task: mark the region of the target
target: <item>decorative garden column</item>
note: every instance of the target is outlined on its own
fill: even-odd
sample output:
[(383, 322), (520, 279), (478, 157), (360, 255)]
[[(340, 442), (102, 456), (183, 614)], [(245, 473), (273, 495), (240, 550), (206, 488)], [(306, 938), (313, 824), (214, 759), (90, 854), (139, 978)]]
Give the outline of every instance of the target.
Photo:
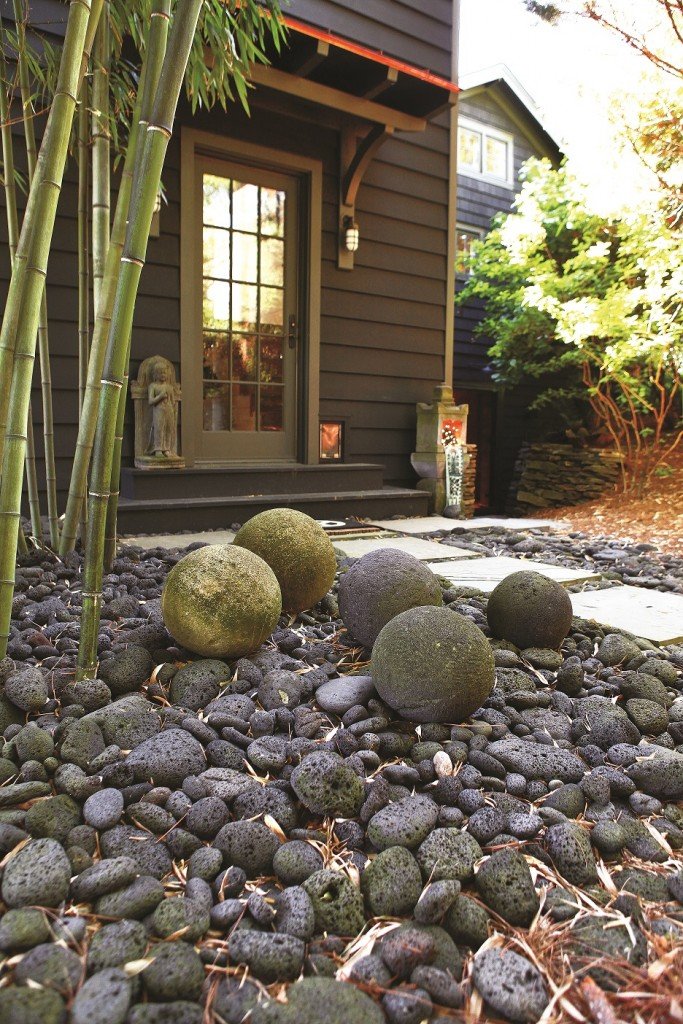
[(411, 462), (419, 477), (417, 488), (428, 492), (431, 497), (430, 507), (433, 512), (441, 513), (446, 509), (449, 516), (455, 518), (465, 518), (473, 515), (470, 480), (472, 473), (475, 446), (466, 445), (468, 406), (455, 404), (451, 387), (443, 383), (434, 388), (434, 400), (430, 403), (417, 403), (417, 427), (416, 450), (411, 456)]

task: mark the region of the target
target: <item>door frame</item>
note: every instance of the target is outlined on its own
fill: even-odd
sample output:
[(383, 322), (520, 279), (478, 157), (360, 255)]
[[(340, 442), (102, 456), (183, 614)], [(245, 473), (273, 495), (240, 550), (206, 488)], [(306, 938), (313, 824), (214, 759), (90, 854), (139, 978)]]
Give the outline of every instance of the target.
[[(201, 290), (196, 287), (197, 243), (201, 226), (196, 223), (194, 196), (197, 185), (197, 156), (206, 156), (292, 174), (301, 179), (299, 252), (300, 262), (299, 285), (299, 385), (297, 391), (297, 459), (306, 464), (317, 464), (319, 450), (320, 337), (322, 212), (322, 162), (295, 154), (183, 126), (181, 130), (180, 291), (180, 353), (181, 383), (193, 377), (192, 361), (196, 356), (196, 329), (201, 320)], [(187, 466), (238, 465), (240, 460), (203, 461), (195, 424), (198, 418), (192, 414), (181, 417), (182, 452)]]

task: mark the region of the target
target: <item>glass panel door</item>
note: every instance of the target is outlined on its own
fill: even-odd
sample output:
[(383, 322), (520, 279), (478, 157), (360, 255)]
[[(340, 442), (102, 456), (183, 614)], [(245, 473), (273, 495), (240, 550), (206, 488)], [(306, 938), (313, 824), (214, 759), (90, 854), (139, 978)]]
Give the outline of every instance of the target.
[(197, 354), (202, 366), (201, 379), (201, 459), (210, 461), (293, 460), (296, 454), (296, 330), (289, 327), (292, 319), (296, 325), (297, 263), (297, 180), (282, 174), (201, 159), (197, 177), (201, 193), (201, 320)]

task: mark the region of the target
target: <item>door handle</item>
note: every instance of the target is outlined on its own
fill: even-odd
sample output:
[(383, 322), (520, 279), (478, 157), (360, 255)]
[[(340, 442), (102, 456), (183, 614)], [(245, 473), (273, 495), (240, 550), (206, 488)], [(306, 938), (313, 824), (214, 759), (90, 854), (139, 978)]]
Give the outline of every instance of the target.
[(292, 313), (288, 319), (288, 344), (290, 349), (296, 348), (298, 339), (298, 328), (296, 316)]

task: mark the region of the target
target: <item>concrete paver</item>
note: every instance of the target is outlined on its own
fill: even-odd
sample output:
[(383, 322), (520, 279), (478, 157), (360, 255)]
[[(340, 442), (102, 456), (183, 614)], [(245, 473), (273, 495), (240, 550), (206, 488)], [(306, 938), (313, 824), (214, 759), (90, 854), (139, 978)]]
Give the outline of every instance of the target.
[(382, 520), (372, 521), (368, 524), (401, 533), (410, 534), (415, 534), (460, 528), (470, 531), (493, 527), (513, 530), (544, 529), (566, 525), (564, 521), (560, 520), (502, 517), (479, 517), (467, 520), (458, 520), (436, 515), (432, 516), (390, 520)]
[(571, 595), (575, 615), (596, 621), (603, 625), (625, 630), (638, 636), (662, 644), (683, 642), (683, 596), (631, 586), (619, 586), (597, 591), (589, 591)]
[(224, 530), (193, 533), (148, 535), (121, 537), (120, 541), (125, 544), (131, 544), (147, 549), (156, 547), (173, 548), (183, 548), (193, 543), (200, 542), (211, 544), (229, 544), (233, 542), (235, 535), (234, 531)]
[(443, 545), (436, 542), (414, 537), (407, 536), (370, 539), (345, 540), (341, 538), (333, 541), (335, 548), (347, 557), (358, 558), (372, 551), (384, 548), (392, 548), (404, 551), (415, 556), (422, 561), (469, 559), (475, 557), (475, 553), (469, 550), (449, 545)]
[(476, 558), (468, 562), (450, 563), (428, 563), (432, 571), (456, 583), (477, 588), (487, 593), (492, 591), (498, 583), (514, 572), (529, 570), (535, 571), (566, 586), (583, 582), (600, 579), (600, 575), (589, 570), (576, 570), (550, 564), (505, 556)]

